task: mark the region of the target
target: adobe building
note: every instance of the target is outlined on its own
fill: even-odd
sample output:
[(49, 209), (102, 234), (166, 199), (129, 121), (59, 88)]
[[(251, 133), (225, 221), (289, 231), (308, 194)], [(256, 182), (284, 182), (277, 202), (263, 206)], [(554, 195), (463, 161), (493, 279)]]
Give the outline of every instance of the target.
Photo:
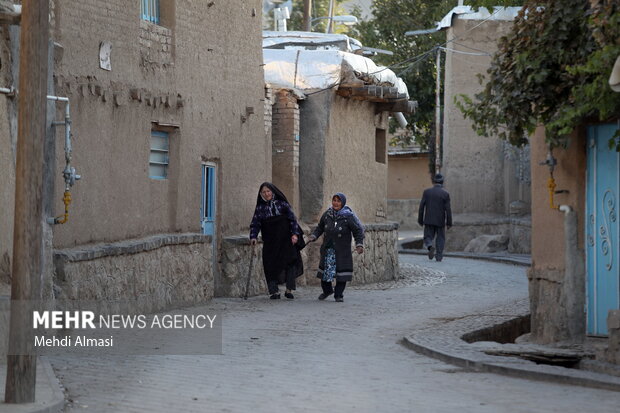
[[(72, 152), (70, 164), (82, 178), (68, 188), (72, 199), (68, 207), (68, 220), (63, 224), (41, 224), (47, 246), (46, 270), (47, 296), (68, 299), (145, 300), (145, 311), (203, 302), (213, 296), (230, 277), (238, 278), (240, 274), (226, 275), (226, 255), (222, 253), (224, 240), (247, 232), (259, 183), (271, 177), (271, 136), (266, 133), (263, 108), (265, 99), (261, 47), (261, 1), (234, 0), (224, 3), (159, 1), (159, 9), (142, 9), (147, 2), (56, 0), (50, 3), (50, 77), (48, 94), (62, 98), (49, 101), (48, 130), (56, 154), (49, 156), (46, 190), (54, 198), (46, 207), (49, 218), (64, 217), (65, 126), (51, 122), (64, 122), (68, 98)], [(0, 221), (0, 294), (8, 294), (12, 247), (17, 117), (15, 99), (7, 93), (0, 96), (0, 161), (5, 174), (0, 184), (0, 200), (4, 212)], [(3, 26), (1, 88), (14, 89), (17, 84), (19, 45), (19, 17), (11, 24)], [(245, 251), (244, 245), (233, 243), (233, 249)], [(229, 31), (229, 27), (244, 27), (244, 31)]]
[[(331, 204), (331, 197), (336, 192), (343, 192), (347, 197), (347, 203), (356, 213), (366, 228), (366, 244), (365, 253), (355, 258), (355, 283), (394, 278), (398, 271), (398, 260), (396, 248), (397, 224), (386, 219), (387, 207), (387, 137), (388, 117), (391, 112), (411, 112), (415, 105), (411, 102), (404, 83), (390, 70), (376, 66), (371, 60), (363, 55), (365, 51), (359, 42), (344, 35), (301, 32), (264, 32), (265, 81), (273, 92), (273, 145), (272, 174), (275, 182), (292, 200), (294, 208), (304, 224), (311, 228), (317, 224), (322, 214)], [(313, 280), (318, 264), (318, 244), (310, 247), (306, 274), (308, 281)]]
[[(600, 345), (596, 360), (620, 365), (620, 270), (619, 261), (620, 221), (618, 217), (618, 202), (620, 198), (620, 153), (609, 147), (609, 142), (619, 128), (620, 119), (612, 118), (601, 122), (591, 121), (576, 129), (570, 137), (568, 148), (549, 148), (545, 141), (544, 127), (539, 127), (531, 141), (532, 159), (541, 162), (532, 165), (532, 266), (528, 272), (531, 315), (531, 340), (540, 343), (583, 343), (587, 337), (597, 337)], [(620, 91), (612, 79), (620, 79), (620, 59), (617, 60), (609, 84), (615, 92)], [(560, 193), (548, 190), (551, 182)]]
[(492, 16), (484, 7), (475, 13), (470, 6), (457, 6), (438, 25), (438, 30), (447, 30), (447, 43), (445, 47), (445, 69), (443, 135), (443, 164), (441, 170), (445, 177), (445, 187), (450, 193), (455, 223), (447, 239), (446, 250), (464, 250), (471, 240), (481, 235), (505, 235), (509, 241), (507, 250), (514, 253), (529, 253), (531, 224), (530, 213), (530, 203), (529, 148), (518, 149), (495, 137), (481, 137), (472, 129), (471, 120), (464, 118), (454, 101), (462, 94), (472, 97), (483, 89), (478, 80), (478, 74), (485, 75), (496, 47), (497, 40), (511, 29), (512, 22), (520, 7), (497, 8)]
[(399, 223), (399, 230), (420, 230), (424, 229), (417, 223), (419, 205), (424, 190), (432, 185), (429, 169), (430, 153), (415, 145), (404, 147), (389, 147), (388, 152), (388, 218)]

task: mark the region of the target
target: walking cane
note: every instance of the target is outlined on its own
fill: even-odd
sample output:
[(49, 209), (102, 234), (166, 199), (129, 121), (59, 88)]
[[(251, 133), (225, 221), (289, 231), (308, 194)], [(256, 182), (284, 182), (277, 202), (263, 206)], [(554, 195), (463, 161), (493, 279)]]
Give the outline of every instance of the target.
[(255, 247), (253, 244), (251, 247), (251, 256), (249, 268), (248, 272), (246, 285), (244, 297), (243, 296), (244, 300), (247, 300), (249, 289), (250, 282), (253, 268), (255, 252)]

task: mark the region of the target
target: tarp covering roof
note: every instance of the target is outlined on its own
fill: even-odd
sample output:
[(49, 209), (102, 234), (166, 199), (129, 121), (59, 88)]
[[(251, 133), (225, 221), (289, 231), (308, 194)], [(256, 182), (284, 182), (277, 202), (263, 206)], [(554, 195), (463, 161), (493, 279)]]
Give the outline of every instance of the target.
[[(304, 92), (335, 87), (341, 84), (348, 84), (357, 82), (369, 85), (389, 86), (398, 88), (398, 92), (408, 95), (407, 88), (403, 81), (391, 70), (381, 66), (377, 66), (371, 59), (349, 52), (354, 47), (361, 48), (361, 43), (344, 35), (300, 32), (263, 32), (263, 50), (265, 79), (266, 83), (286, 88), (298, 89)], [(349, 50), (333, 49), (313, 49), (316, 45), (321, 43), (325, 44), (336, 40), (350, 44)], [(292, 48), (264, 48), (284, 43)], [(298, 43), (297, 47), (292, 47), (292, 40)], [(304, 44), (311, 49), (307, 50)]]
[(452, 23), (452, 18), (457, 15), (459, 19), (472, 20), (500, 20), (511, 21), (517, 16), (522, 7), (494, 7), (494, 11), (492, 15), (485, 7), (480, 7), (477, 12), (470, 6), (457, 6), (450, 11), (441, 21), (437, 23), (437, 29), (440, 30), (446, 28), (451, 27)]
[(362, 48), (361, 42), (346, 35), (342, 34), (329, 34), (314, 32), (290, 31), (283, 32), (281, 31), (263, 31), (263, 48), (295, 49), (318, 50), (338, 50), (348, 52), (354, 52)]

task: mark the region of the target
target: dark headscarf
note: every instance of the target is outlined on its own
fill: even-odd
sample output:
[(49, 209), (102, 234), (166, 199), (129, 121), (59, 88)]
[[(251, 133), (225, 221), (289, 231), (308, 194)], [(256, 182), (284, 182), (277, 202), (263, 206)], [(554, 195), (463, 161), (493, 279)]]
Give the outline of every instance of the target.
[(332, 199), (337, 196), (341, 201), (342, 205), (341, 209), (337, 211), (336, 211), (330, 206), (328, 210), (328, 211), (333, 217), (340, 216), (354, 216), (359, 222), (359, 220), (350, 207), (346, 206), (346, 196), (342, 193), (338, 192), (338, 193), (333, 194)]
[(288, 205), (288, 201), (284, 194), (273, 184), (269, 182), (263, 182), (259, 187), (259, 189), (257, 197), (257, 202), (256, 204), (257, 206), (262, 203), (267, 203), (267, 201), (266, 201), (262, 198), (261, 193), (262, 188), (266, 186), (267, 187), (272, 191), (273, 195), (272, 201), (278, 199), (287, 203)]
[(332, 199), (337, 196), (341, 201), (343, 209), (346, 204), (346, 197), (343, 193), (337, 192), (332, 197)]

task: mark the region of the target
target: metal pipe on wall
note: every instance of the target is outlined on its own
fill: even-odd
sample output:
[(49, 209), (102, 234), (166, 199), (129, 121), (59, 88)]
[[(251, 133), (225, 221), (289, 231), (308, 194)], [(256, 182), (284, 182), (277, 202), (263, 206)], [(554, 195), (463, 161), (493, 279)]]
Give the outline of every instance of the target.
[(65, 121), (54, 121), (53, 125), (65, 125), (65, 157), (66, 165), (63, 171), (63, 175), (65, 182), (65, 190), (63, 200), (65, 207), (65, 211), (63, 215), (58, 217), (50, 217), (46, 219), (49, 224), (63, 224), (67, 222), (68, 218), (68, 210), (71, 199), (70, 187), (74, 185), (77, 180), (81, 179), (81, 176), (77, 174), (75, 168), (71, 166), (72, 154), (71, 131), (70, 104), (68, 97), (49, 96), (48, 94), (47, 100), (58, 101), (66, 103), (65, 108)]

